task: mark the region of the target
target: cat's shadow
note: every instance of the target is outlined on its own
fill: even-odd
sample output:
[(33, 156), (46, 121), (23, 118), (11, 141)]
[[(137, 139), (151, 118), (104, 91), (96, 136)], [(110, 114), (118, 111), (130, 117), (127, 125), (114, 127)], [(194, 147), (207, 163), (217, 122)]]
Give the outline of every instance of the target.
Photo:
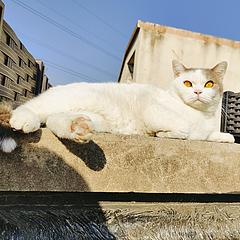
[[(92, 140), (87, 143), (81, 144), (83, 143), (78, 143), (71, 140), (65, 139), (59, 139), (66, 147), (69, 151), (78, 157), (82, 160), (83, 160), (87, 167), (88, 167), (92, 170), (96, 171), (100, 171), (105, 167), (106, 163), (106, 158), (103, 150), (93, 141)], [(7, 129), (10, 135), (16, 139), (18, 144), (20, 145), (28, 143), (37, 143), (41, 140), (42, 131), (41, 129), (33, 133), (26, 134), (19, 132), (13, 132), (12, 130), (8, 129)]]
[(29, 143), (38, 143), (40, 141), (42, 134), (42, 130), (40, 129), (35, 132), (30, 133), (26, 134), (21, 132), (13, 132), (11, 136), (15, 139), (16, 139), (16, 140), (19, 145)]
[(73, 141), (66, 139), (59, 139), (66, 147), (69, 151), (84, 161), (85, 164), (92, 170), (97, 171), (101, 171), (104, 167), (106, 163), (106, 158), (103, 150), (93, 141), (92, 140), (87, 143), (81, 144), (83, 143), (77, 143)]

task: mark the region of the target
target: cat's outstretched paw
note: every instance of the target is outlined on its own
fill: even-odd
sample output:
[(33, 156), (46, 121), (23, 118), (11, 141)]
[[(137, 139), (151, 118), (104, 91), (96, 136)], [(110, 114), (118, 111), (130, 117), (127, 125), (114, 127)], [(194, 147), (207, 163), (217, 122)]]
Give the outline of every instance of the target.
[(94, 127), (93, 129), (93, 125), (91, 119), (84, 115), (82, 115), (73, 120), (70, 127), (73, 139), (77, 141), (86, 141), (90, 140), (91, 137), (93, 133)]
[(9, 122), (12, 128), (16, 130), (21, 130), (25, 133), (28, 133), (36, 131), (40, 128), (40, 121), (36, 114), (26, 108), (22, 107), (21, 107), (19, 108), (18, 108), (12, 112), (12, 117), (11, 117)]
[(233, 135), (232, 135), (229, 133), (217, 132), (213, 132), (208, 138), (207, 140), (210, 141), (215, 142), (230, 143), (234, 143), (235, 139), (234, 139)]
[(77, 114), (61, 113), (57, 113), (59, 114), (54, 114), (48, 117), (46, 124), (49, 129), (57, 136), (60, 138), (69, 139), (79, 142), (85, 142), (89, 140), (90, 140), (93, 130), (93, 125), (91, 120), (88, 116), (81, 114), (75, 115)]

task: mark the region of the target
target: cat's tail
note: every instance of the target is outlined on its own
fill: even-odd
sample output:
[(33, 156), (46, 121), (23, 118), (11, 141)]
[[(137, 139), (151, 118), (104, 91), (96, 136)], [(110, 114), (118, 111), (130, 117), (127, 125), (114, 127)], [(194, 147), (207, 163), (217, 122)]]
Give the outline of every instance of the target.
[(2, 102), (1, 104), (0, 102), (0, 151), (2, 151), (8, 153), (12, 152), (17, 146), (17, 144), (14, 138), (14, 135), (9, 123), (12, 111), (12, 105), (6, 102)]

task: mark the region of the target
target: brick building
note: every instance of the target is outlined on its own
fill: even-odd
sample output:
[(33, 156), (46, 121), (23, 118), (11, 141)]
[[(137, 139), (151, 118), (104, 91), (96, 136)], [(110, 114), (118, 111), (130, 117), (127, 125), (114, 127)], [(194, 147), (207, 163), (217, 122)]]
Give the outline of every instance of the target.
[(44, 66), (43, 62), (34, 58), (28, 51), (22, 43), (18, 38), (12, 29), (3, 18), (4, 14), (4, 3), (0, 0), (0, 99), (16, 101), (16, 104), (20, 104), (44, 91), (50, 87), (47, 76), (45, 76), (44, 71)]

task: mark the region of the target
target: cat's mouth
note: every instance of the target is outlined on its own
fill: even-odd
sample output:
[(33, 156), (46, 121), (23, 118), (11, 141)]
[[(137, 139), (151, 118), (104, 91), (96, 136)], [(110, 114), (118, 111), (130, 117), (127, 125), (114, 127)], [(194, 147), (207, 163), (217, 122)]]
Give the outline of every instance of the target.
[(199, 103), (203, 103), (206, 104), (207, 103), (204, 99), (197, 97), (198, 98), (191, 99), (189, 102), (189, 104)]
[(194, 97), (196, 98), (190, 100), (190, 102), (189, 100), (187, 104), (193, 107), (194, 108), (198, 109), (205, 108), (209, 103), (210, 102), (205, 99), (200, 97)]
[(197, 97), (196, 102), (206, 103), (207, 102), (199, 98), (198, 99)]
[(209, 103), (209, 99), (205, 99), (204, 97), (200, 96), (196, 96), (193, 100), (192, 98), (192, 103), (197, 102), (195, 103), (199, 103), (208, 104)]

